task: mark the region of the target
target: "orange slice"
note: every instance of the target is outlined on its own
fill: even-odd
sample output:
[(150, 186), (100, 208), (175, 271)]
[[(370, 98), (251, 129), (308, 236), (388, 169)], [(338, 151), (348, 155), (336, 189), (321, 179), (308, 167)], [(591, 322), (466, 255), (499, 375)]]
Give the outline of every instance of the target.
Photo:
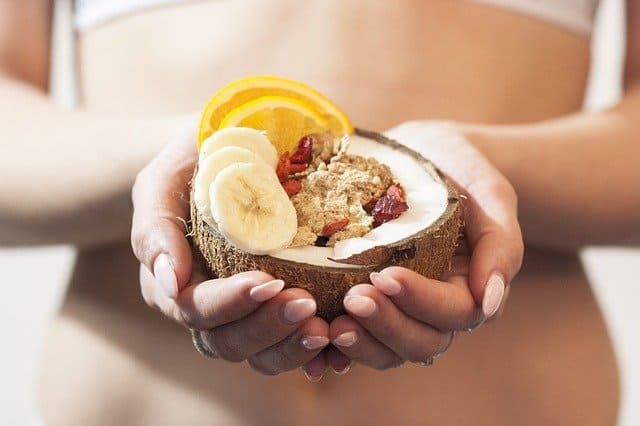
[(336, 135), (353, 133), (353, 127), (346, 114), (342, 111), (327, 97), (302, 83), (292, 80), (270, 76), (252, 76), (235, 81), (222, 88), (211, 98), (205, 107), (201, 119), (198, 137), (198, 146), (216, 130), (220, 128), (225, 116), (242, 105), (261, 97), (270, 96), (277, 96), (290, 98), (301, 102), (314, 112), (316, 116), (320, 116), (326, 122), (325, 131), (330, 131)]
[(269, 139), (280, 155), (287, 151), (292, 152), (296, 150), (299, 141), (303, 136), (315, 133), (325, 132), (328, 128), (328, 121), (316, 112), (312, 105), (297, 99), (280, 96), (263, 96), (243, 104), (232, 110), (224, 117), (219, 126), (220, 129), (231, 127), (247, 127), (265, 130)]

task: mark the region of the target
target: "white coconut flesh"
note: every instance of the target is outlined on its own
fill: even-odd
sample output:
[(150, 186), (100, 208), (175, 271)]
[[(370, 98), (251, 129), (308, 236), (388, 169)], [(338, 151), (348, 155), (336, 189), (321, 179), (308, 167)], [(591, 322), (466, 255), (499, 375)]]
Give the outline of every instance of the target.
[(347, 264), (338, 262), (378, 246), (386, 246), (409, 237), (427, 228), (437, 221), (444, 213), (448, 204), (449, 193), (444, 184), (435, 180), (415, 158), (390, 146), (356, 135), (352, 135), (348, 153), (365, 157), (372, 157), (389, 167), (393, 175), (404, 189), (408, 210), (395, 219), (378, 226), (363, 236), (339, 241), (332, 247), (320, 247), (312, 246), (289, 248), (269, 254), (273, 257), (286, 260), (320, 266), (344, 268), (358, 268), (358, 265)]
[(394, 177), (404, 189), (408, 209), (397, 218), (381, 225), (361, 237), (347, 239), (337, 242), (334, 247), (323, 247), (311, 246), (288, 248), (273, 252), (269, 256), (280, 259), (323, 267), (344, 268), (359, 268), (364, 266), (349, 264), (340, 261), (379, 246), (386, 246), (410, 237), (434, 224), (444, 213), (448, 204), (449, 193), (444, 184), (435, 180), (433, 176), (413, 157), (392, 147), (358, 135), (352, 135), (348, 153), (365, 157), (372, 157), (389, 167)]

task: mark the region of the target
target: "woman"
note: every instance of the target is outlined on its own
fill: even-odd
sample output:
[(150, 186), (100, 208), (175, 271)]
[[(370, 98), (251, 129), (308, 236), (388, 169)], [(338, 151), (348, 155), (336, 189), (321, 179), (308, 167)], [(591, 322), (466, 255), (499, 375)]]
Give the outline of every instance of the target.
[[(0, 100), (9, 155), (2, 155), (1, 236), (9, 244), (69, 242), (80, 250), (65, 302), (51, 329), (43, 362), (40, 398), (45, 424), (585, 424), (615, 424), (618, 401), (617, 370), (603, 320), (575, 252), (584, 244), (638, 244), (640, 208), (636, 112), (640, 99), (634, 88), (640, 72), (635, 35), (640, 17), (636, 1), (629, 1), (629, 38), (625, 99), (611, 111), (590, 115), (580, 114), (589, 62), (589, 34), (594, 6), (593, 1), (434, 1), (368, 2), (221, 1), (173, 2), (163, 8), (126, 8), (129, 13), (112, 15), (112, 6), (82, 0), (76, 6), (78, 66), (83, 108), (71, 111), (53, 108), (46, 98), (50, 5), (45, 2), (4, 2), (0, 8), (3, 60)], [(261, 359), (238, 330), (217, 341), (214, 305), (248, 294), (249, 289), (227, 280), (237, 293), (204, 294), (206, 300), (180, 296), (197, 287), (178, 222), (163, 220), (182, 208), (174, 195), (184, 185), (193, 164), (192, 137), (175, 133), (195, 126), (182, 118), (200, 109), (212, 92), (228, 81), (250, 74), (275, 74), (305, 81), (333, 98), (360, 127), (383, 131), (409, 120), (444, 119), (452, 122), (448, 128), (418, 121), (396, 127), (391, 135), (429, 155), (470, 195), (472, 263), (479, 253), (495, 253), (472, 266), (469, 291), (460, 293), (458, 309), (443, 309), (430, 339), (387, 341), (380, 336), (380, 309), (405, 315), (391, 281), (358, 287), (359, 300), (340, 324), (323, 324), (313, 316), (313, 301), (298, 303), (296, 321), (280, 331), (286, 344)], [(314, 381), (329, 366), (343, 373), (353, 359), (357, 365), (345, 376), (324, 373), (324, 379), (313, 385), (297, 372), (268, 377), (258, 374), (245, 364), (202, 358), (191, 346), (186, 327), (161, 319), (141, 301), (137, 284), (138, 261), (131, 256), (128, 240), (129, 190), (138, 171), (164, 146), (164, 151), (142, 172), (135, 191), (134, 249), (143, 263), (141, 278), (145, 300), (186, 325), (202, 327), (205, 347), (225, 359), (253, 358), (252, 364), (262, 373), (277, 373), (300, 364)], [(448, 347), (450, 333), (494, 316), (518, 267), (519, 250), (512, 187), (516, 190), (527, 255), (502, 319), (462, 337), (430, 368), (410, 364), (381, 373), (377, 371), (408, 360), (428, 361)], [(307, 294), (262, 286), (259, 306), (308, 299)], [(393, 278), (409, 293), (415, 284), (435, 285), (401, 271)], [(300, 330), (317, 340), (304, 351), (289, 338)], [(238, 318), (259, 310), (247, 297)], [(441, 147), (435, 132), (444, 131), (453, 145)], [(271, 277), (253, 275), (252, 288), (265, 284)], [(477, 242), (488, 235), (498, 238), (480, 249)], [(482, 152), (510, 184), (477, 153)], [(296, 351), (292, 357), (283, 357), (283, 347)], [(481, 126), (466, 126), (455, 122), (487, 123)], [(429, 319), (412, 323), (427, 328)], [(414, 354), (398, 354), (411, 346)]]

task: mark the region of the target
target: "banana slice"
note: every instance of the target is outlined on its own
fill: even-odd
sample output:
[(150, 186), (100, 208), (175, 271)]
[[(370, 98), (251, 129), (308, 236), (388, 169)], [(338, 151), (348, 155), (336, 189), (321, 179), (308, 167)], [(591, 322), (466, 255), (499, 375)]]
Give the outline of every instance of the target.
[(242, 127), (232, 127), (218, 130), (203, 142), (200, 151), (200, 161), (217, 150), (224, 147), (233, 146), (244, 148), (256, 153), (260, 157), (275, 170), (278, 162), (278, 156), (276, 148), (270, 142), (264, 132), (252, 128)]
[(244, 251), (258, 255), (268, 254), (289, 246), (297, 231), (297, 216), (294, 206), (279, 182), (274, 171), (261, 163), (234, 163), (220, 171), (210, 187), (211, 210), (219, 230), (231, 244)]
[(210, 205), (209, 189), (211, 184), (221, 170), (234, 163), (244, 162), (245, 163), (261, 163), (268, 167), (266, 163), (255, 153), (247, 149), (234, 146), (225, 146), (211, 153), (200, 161), (199, 167), (194, 182), (194, 201), (198, 210), (206, 223), (215, 228), (216, 225), (211, 212)]

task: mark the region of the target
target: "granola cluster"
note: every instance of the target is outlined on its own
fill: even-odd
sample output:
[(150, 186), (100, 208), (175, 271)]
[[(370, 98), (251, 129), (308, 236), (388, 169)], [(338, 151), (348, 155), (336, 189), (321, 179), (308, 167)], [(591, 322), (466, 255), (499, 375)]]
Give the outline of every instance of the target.
[[(401, 187), (395, 182), (388, 166), (379, 163), (376, 159), (347, 154), (348, 138), (338, 139), (329, 134), (307, 136), (301, 140), (297, 151), (290, 156), (287, 152), (282, 156), (278, 169), (278, 174), (296, 209), (298, 220), (298, 231), (291, 245), (293, 247), (310, 245), (333, 246), (337, 241), (365, 235), (375, 226), (399, 216), (407, 207)], [(385, 215), (383, 211), (389, 204), (393, 204), (393, 213)], [(381, 214), (376, 214), (376, 206)]]

